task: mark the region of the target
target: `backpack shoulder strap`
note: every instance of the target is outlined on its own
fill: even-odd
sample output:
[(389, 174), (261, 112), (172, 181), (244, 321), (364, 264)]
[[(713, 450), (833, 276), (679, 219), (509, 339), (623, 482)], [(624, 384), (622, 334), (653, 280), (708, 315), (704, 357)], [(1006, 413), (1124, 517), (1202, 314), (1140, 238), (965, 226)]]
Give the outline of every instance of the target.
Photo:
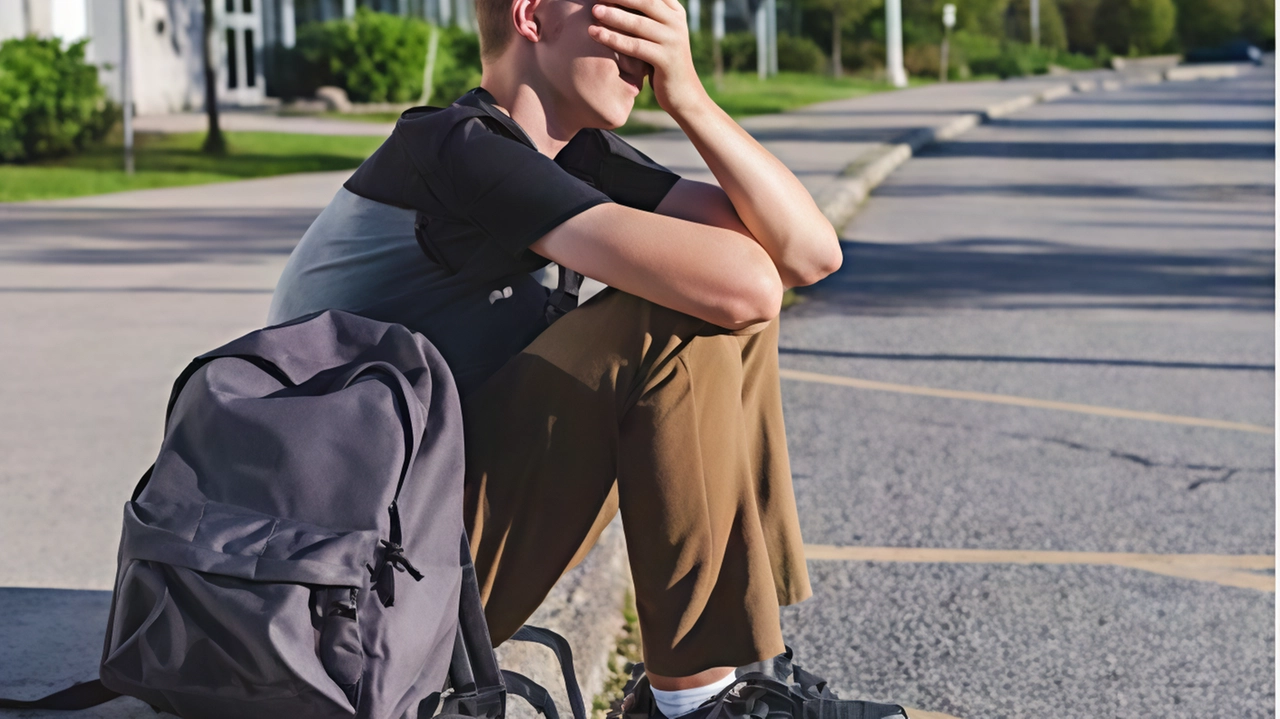
[(98, 679), (79, 683), (39, 699), (28, 701), (0, 698), (0, 709), (39, 709), (62, 710), (77, 710), (90, 708), (112, 700), (122, 695), (105, 687)]
[(525, 624), (510, 639), (528, 641), (542, 644), (553, 650), (561, 668), (574, 719), (587, 719), (584, 701), (576, 679), (571, 649), (567, 640), (559, 634), (549, 629)]

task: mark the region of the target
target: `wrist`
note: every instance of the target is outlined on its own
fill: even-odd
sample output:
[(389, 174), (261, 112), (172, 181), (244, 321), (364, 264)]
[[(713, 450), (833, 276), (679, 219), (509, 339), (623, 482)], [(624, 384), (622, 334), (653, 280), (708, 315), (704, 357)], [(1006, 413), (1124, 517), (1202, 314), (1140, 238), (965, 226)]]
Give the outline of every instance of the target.
[(720, 109), (699, 82), (696, 87), (692, 88), (688, 93), (677, 101), (672, 101), (672, 107), (667, 109), (668, 113), (684, 128), (686, 124), (692, 122), (713, 112)]

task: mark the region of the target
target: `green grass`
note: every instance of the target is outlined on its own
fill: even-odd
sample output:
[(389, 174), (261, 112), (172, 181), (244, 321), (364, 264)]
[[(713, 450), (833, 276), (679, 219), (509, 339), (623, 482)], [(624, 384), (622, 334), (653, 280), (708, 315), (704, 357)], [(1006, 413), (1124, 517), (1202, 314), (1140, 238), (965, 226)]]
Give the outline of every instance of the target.
[(337, 112), (323, 112), (318, 115), (323, 118), (375, 123), (395, 123), (399, 118), (402, 113), (396, 112), (347, 113)]
[[(211, 183), (291, 173), (354, 169), (381, 144), (382, 138), (375, 137), (236, 132), (226, 133), (230, 152), (224, 156), (210, 156), (199, 151), (204, 133), (165, 135), (139, 134), (136, 139), (136, 174), (129, 176), (124, 174), (119, 129), (103, 144), (71, 157), (22, 165), (0, 164), (0, 202), (62, 198), (152, 188)], [(885, 82), (852, 75), (836, 80), (828, 76), (787, 72), (760, 81), (755, 73), (735, 72), (725, 74), (723, 91), (717, 91), (712, 76), (702, 78), (710, 96), (733, 118), (780, 112), (819, 102), (849, 98), (891, 89)], [(400, 113), (347, 114), (323, 113), (327, 117), (374, 122), (394, 122)], [(616, 131), (622, 135), (634, 135), (663, 129), (631, 119)], [(635, 103), (638, 108), (659, 109), (648, 84)], [(913, 79), (912, 84), (927, 82)]]
[[(716, 90), (713, 76), (707, 75), (701, 79), (711, 98), (734, 119), (755, 115), (781, 112), (820, 102), (849, 98), (894, 89), (884, 81), (855, 76), (846, 76), (837, 80), (829, 76), (807, 73), (785, 72), (761, 80), (755, 72), (725, 72), (723, 90)], [(653, 97), (652, 88), (647, 84), (636, 102), (636, 107), (658, 109), (658, 105)], [(928, 80), (913, 79), (911, 85), (926, 84)]]
[[(894, 89), (886, 82), (858, 76), (845, 76), (838, 80), (828, 76), (806, 73), (784, 72), (761, 81), (755, 72), (725, 72), (723, 92), (715, 89), (713, 76), (708, 75), (702, 78), (703, 84), (714, 101), (735, 119), (761, 114), (777, 113), (820, 102), (849, 98)], [(345, 113), (327, 112), (320, 115), (327, 118), (371, 122), (395, 122), (400, 113)], [(632, 135), (660, 131), (665, 128), (629, 119), (626, 124), (614, 131), (621, 135)], [(645, 109), (661, 109), (654, 98), (651, 86), (646, 83), (642, 93), (637, 97), (635, 107)], [(910, 78), (911, 86), (931, 83), (933, 80)]]
[(354, 169), (382, 143), (382, 137), (324, 136), (277, 133), (226, 132), (229, 150), (226, 156), (210, 156), (199, 151), (205, 133), (188, 133), (169, 135), (138, 134), (135, 141), (135, 174), (130, 176), (123, 173), (122, 142), (118, 132), (101, 145), (74, 156), (24, 165), (0, 164), (0, 202), (62, 198), (131, 190), (219, 182), (291, 173)]

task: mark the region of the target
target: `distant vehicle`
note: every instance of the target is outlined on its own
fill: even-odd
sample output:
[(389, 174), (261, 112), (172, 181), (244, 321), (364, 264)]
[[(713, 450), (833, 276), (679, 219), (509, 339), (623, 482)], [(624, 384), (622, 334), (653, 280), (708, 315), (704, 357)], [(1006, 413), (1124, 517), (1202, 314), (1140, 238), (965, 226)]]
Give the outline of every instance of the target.
[(1184, 63), (1235, 62), (1251, 62), (1256, 65), (1262, 65), (1262, 51), (1256, 46), (1243, 39), (1237, 39), (1216, 47), (1198, 48), (1187, 52), (1184, 57)]

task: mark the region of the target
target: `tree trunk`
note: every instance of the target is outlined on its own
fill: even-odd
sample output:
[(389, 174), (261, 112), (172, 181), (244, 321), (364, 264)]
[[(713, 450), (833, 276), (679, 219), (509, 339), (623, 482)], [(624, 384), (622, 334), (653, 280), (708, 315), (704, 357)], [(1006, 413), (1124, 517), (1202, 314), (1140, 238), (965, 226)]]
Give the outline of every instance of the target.
[(203, 34), (203, 56), (206, 112), (208, 119), (208, 131), (202, 147), (203, 152), (214, 154), (226, 154), (226, 143), (219, 124), (217, 97), (217, 75), (215, 62), (214, 44), (216, 40), (214, 25), (213, 0), (203, 0), (204, 23)]

